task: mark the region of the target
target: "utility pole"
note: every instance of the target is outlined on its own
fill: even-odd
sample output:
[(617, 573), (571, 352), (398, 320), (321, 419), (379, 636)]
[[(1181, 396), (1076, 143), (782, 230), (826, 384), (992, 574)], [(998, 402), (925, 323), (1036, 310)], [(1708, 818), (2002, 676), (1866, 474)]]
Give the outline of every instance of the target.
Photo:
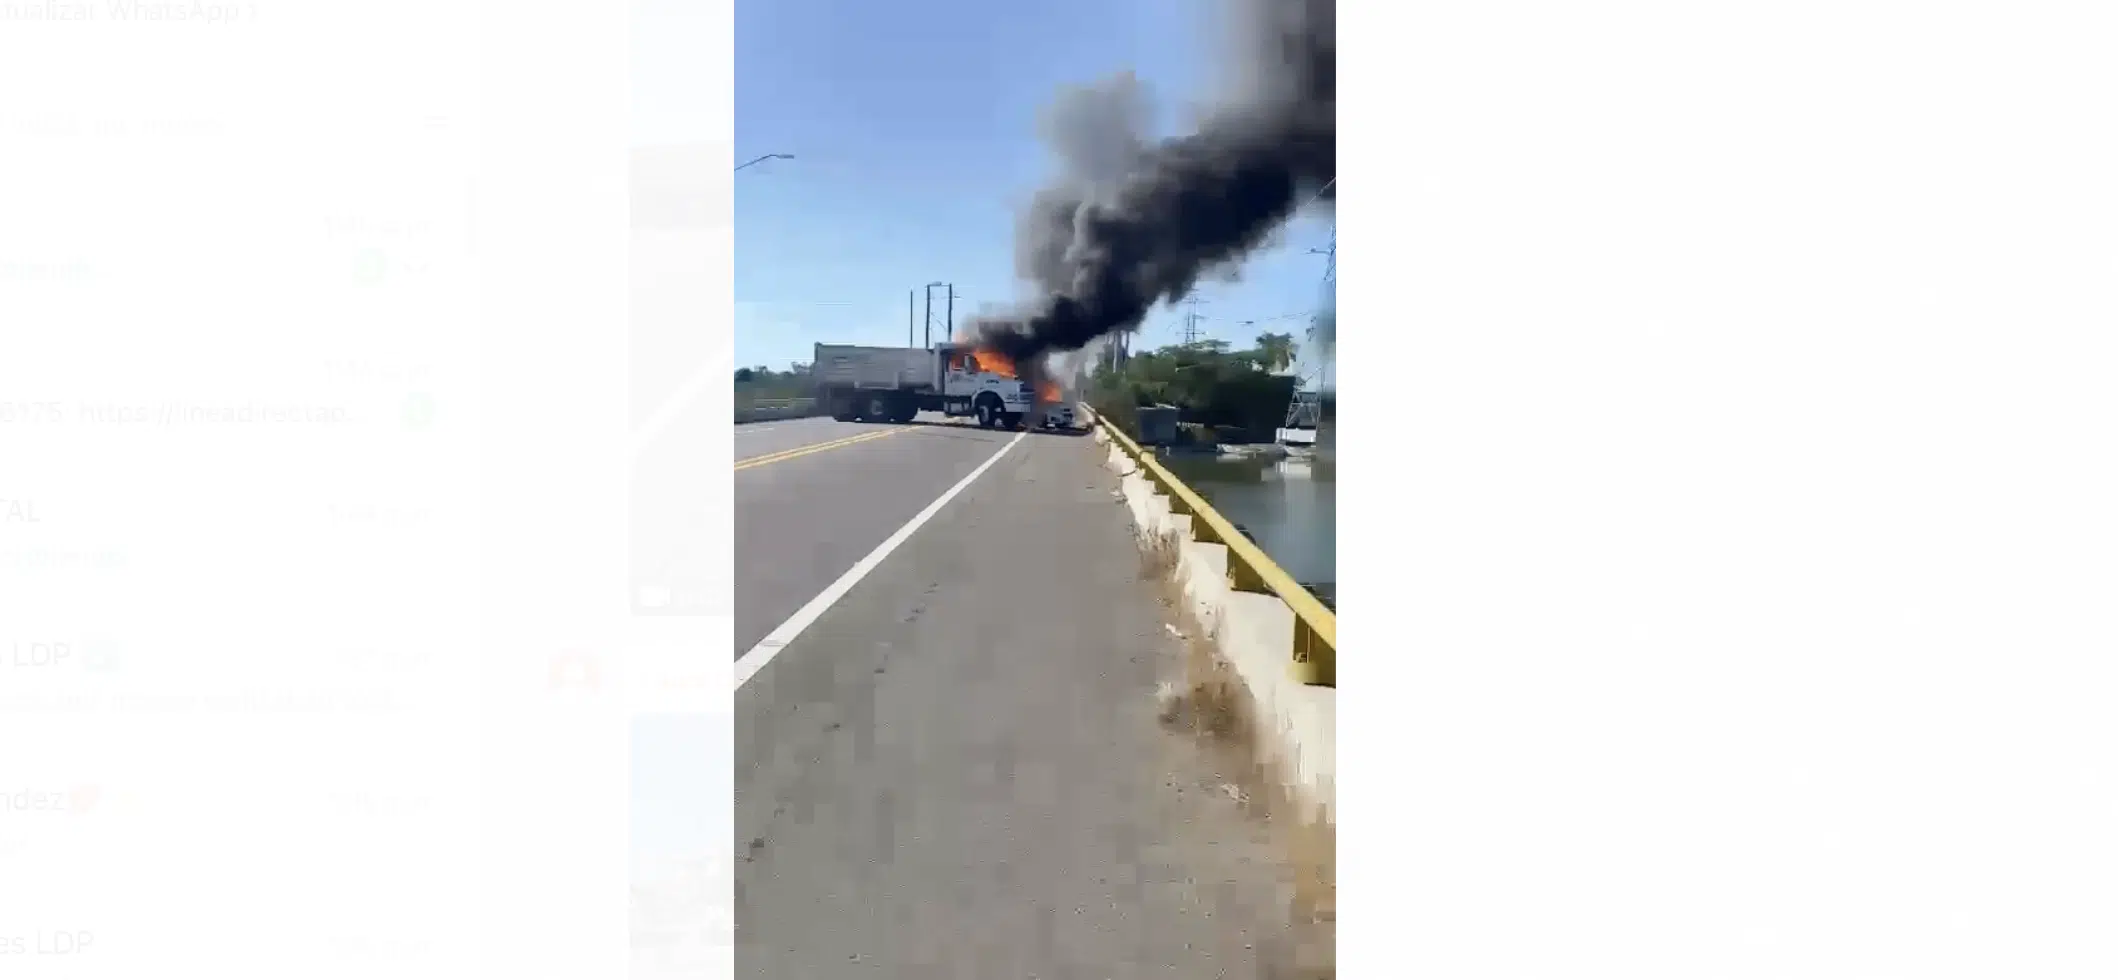
[(954, 340), (953, 319), (953, 300), (958, 296), (951, 283), (947, 286), (946, 309), (946, 318), (947, 338)]
[(932, 349), (931, 324), (932, 288), (948, 285), (937, 281), (928, 283), (925, 287), (926, 305), (926, 314), (923, 320), (926, 332), (927, 348)]
[(1336, 248), (1335, 225), (1334, 225), (1330, 242), (1326, 248), (1312, 248), (1307, 251), (1311, 254), (1319, 254), (1327, 257), (1327, 264), (1324, 279), (1327, 284), (1335, 281), (1335, 256)]
[(908, 291), (908, 313), (907, 328), (908, 332), (907, 347), (911, 346), (913, 341), (917, 291)]
[(1312, 248), (1308, 250), (1310, 254), (1319, 254), (1326, 257), (1326, 266), (1322, 279), (1321, 288), (1324, 293), (1335, 299), (1336, 243), (1336, 230), (1334, 222), (1328, 247), (1322, 248)]
[(1319, 391), (1331, 386), (1331, 374), (1335, 359), (1335, 322), (1331, 319), (1335, 317), (1336, 232), (1334, 221), (1328, 247), (1308, 249), (1310, 253), (1323, 255), (1326, 259), (1326, 265), (1320, 285), (1319, 308), (1313, 317), (1307, 333), (1319, 356), (1317, 368)]

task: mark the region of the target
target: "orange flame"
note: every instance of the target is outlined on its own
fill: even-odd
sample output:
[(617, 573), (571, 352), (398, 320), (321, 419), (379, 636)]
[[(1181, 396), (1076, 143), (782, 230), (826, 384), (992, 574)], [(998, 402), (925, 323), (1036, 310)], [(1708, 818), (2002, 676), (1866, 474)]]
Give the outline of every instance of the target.
[(1016, 368), (1012, 361), (999, 353), (988, 350), (974, 350), (971, 355), (981, 371), (996, 374), (1005, 377), (1014, 378), (1018, 376)]
[[(1009, 378), (1021, 378), (1018, 369), (1012, 360), (998, 352), (985, 349), (974, 349), (969, 353), (979, 370)], [(1049, 404), (1061, 402), (1064, 397), (1061, 385), (1048, 379), (1039, 379), (1037, 383), (1037, 400), (1041, 403)]]

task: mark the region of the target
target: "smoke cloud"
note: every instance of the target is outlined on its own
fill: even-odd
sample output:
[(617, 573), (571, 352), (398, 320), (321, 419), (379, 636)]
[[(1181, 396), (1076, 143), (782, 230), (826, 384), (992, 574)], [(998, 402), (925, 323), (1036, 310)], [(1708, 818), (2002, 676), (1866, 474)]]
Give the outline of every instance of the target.
[(1135, 328), (1157, 304), (1181, 298), (1205, 275), (1225, 271), (1258, 248), (1314, 195), (1330, 201), (1335, 165), (1335, 0), (1233, 0), (1225, 6), (1235, 16), (1224, 98), (1187, 134), (1158, 142), (1147, 139), (1148, 103), (1138, 80), (1129, 75), (1062, 94), (1042, 121), (1041, 132), (1060, 160), (1060, 178), (1033, 198), (1017, 226), (1017, 270), (1038, 297), (1012, 314), (980, 316), (969, 325), (972, 338), (1027, 367), (1054, 351), (1077, 351), (1100, 337)]

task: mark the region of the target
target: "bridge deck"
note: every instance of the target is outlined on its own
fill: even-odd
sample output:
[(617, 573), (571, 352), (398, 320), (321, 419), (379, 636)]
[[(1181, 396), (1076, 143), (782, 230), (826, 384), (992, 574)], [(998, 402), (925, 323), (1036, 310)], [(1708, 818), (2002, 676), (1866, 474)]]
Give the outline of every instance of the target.
[[(1027, 434), (742, 686), (736, 694), (737, 975), (761, 977), (1054, 978), (1283, 976), (1294, 956), (1287, 922), (1290, 876), (1264, 821), (1238, 807), (1212, 747), (1162, 727), (1153, 691), (1176, 655), (1161, 603), (1142, 575), (1128, 524), (1087, 438)], [(936, 426), (737, 472), (738, 526), (765, 521), (738, 538), (738, 615), (748, 570), (815, 547), (865, 553), (1015, 435)], [(808, 524), (766, 505), (745, 514), (745, 480), (776, 480), (774, 499), (837, 500), (839, 518)], [(914, 501), (912, 473), (928, 473), (932, 493)], [(834, 426), (816, 426), (817, 442), (844, 437)]]

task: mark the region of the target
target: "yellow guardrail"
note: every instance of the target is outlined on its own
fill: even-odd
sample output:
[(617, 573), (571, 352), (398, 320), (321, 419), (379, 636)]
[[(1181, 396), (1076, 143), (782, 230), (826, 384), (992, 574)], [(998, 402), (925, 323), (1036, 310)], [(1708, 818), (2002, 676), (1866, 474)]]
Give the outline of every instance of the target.
[(1276, 595), (1294, 614), (1291, 656), (1291, 674), (1301, 683), (1335, 688), (1335, 613), (1297, 582), (1203, 498), (1163, 466), (1156, 457), (1091, 408), (1089, 415), (1120, 449), (1137, 462), (1143, 474), (1168, 496), (1172, 512), (1193, 516), (1193, 534), (1198, 541), (1226, 546), (1229, 587), (1236, 591)]

